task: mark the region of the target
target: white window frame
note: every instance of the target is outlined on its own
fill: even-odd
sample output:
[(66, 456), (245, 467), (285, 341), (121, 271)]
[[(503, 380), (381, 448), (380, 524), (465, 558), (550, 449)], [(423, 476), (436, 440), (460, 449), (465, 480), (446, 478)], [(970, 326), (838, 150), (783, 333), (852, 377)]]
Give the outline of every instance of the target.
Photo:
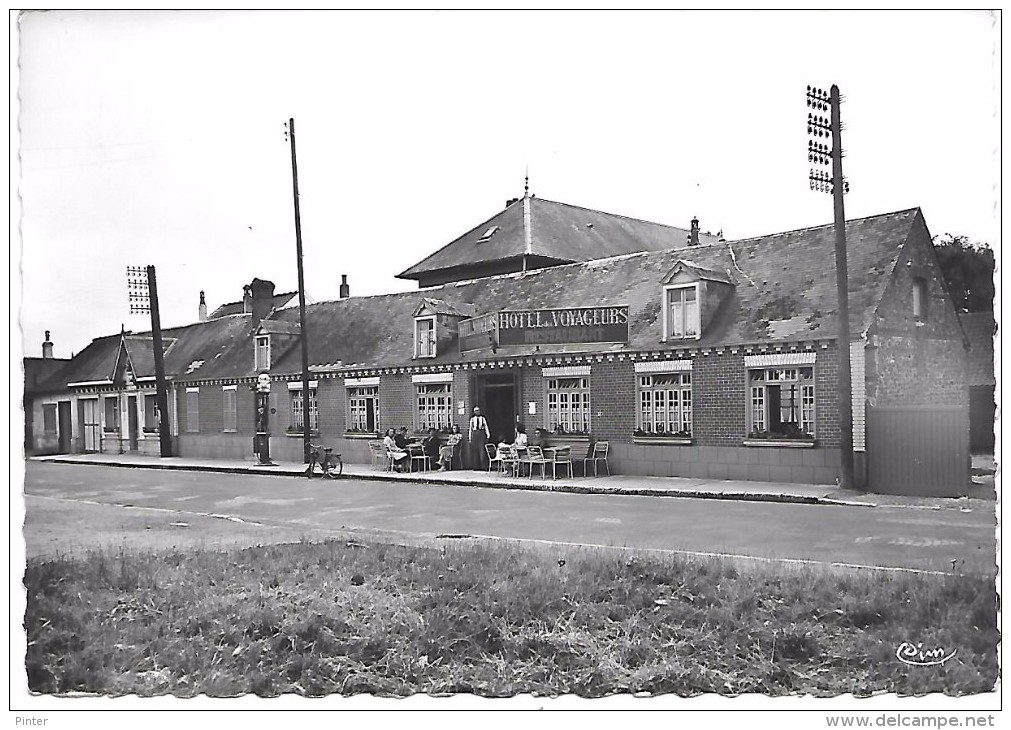
[[(257, 373), (271, 369), (271, 342), (269, 333), (255, 336), (254, 349), (254, 369)], [(265, 343), (265, 357), (261, 359), (261, 343)], [(265, 359), (265, 363), (261, 361)]]
[[(696, 340), (701, 338), (701, 289), (698, 281), (687, 284), (671, 284), (663, 287), (662, 315), (663, 329), (662, 341), (675, 340)], [(671, 307), (671, 296), (674, 291), (685, 291), (690, 289), (695, 291), (695, 308), (694, 317), (695, 333), (690, 335), (686, 334), (676, 335), (672, 334)], [(686, 316), (682, 313), (682, 325)], [(687, 325), (682, 330), (687, 331)]]
[(591, 433), (592, 415), (592, 406), (589, 373), (570, 375), (553, 374), (546, 377), (544, 382), (546, 407), (545, 412), (546, 426), (551, 433), (583, 435)]
[[(436, 316), (415, 317), (414, 334), (414, 355), (415, 359), (433, 358), (437, 355)], [(431, 322), (430, 337), (427, 343), (422, 341), (420, 334), (421, 334), (419, 325), (423, 322)]]
[[(302, 383), (298, 382), (288, 383), (289, 397), (289, 426), (287, 432), (295, 434), (304, 434), (304, 421), (302, 417)], [(319, 432), (319, 411), (317, 389), (319, 381), (309, 381), (309, 420), (310, 434)], [(300, 424), (295, 421), (302, 421)]]
[(415, 382), (415, 429), (419, 431), (426, 431), (430, 428), (434, 428), (438, 431), (450, 429), (453, 423), (453, 387), (452, 382)]
[[(157, 393), (144, 393), (142, 400), (144, 414), (142, 426), (142, 432), (147, 433), (155, 433), (159, 431), (159, 416), (157, 408)], [(149, 417), (152, 425), (148, 426)]]
[[(781, 394), (779, 423), (795, 423), (800, 431), (812, 438), (817, 438), (817, 372), (813, 363), (785, 363), (747, 368), (747, 433), (768, 432), (771, 421), (769, 409), (770, 400), (768, 391), (770, 387), (779, 387)], [(784, 407), (782, 397), (784, 384), (797, 387), (791, 404)], [(784, 420), (783, 415), (783, 408), (791, 408), (791, 412)], [(803, 370), (811, 370), (810, 379), (803, 378)], [(756, 372), (763, 374), (760, 380), (755, 377)], [(796, 420), (786, 420), (792, 417)]]
[(223, 432), (228, 433), (233, 433), (237, 432), (237, 385), (223, 385), (222, 390), (223, 414)]
[(186, 387), (186, 432), (191, 433), (199, 433), (199, 387)]
[[(379, 401), (379, 383), (372, 385), (351, 385), (346, 387), (347, 415), (347, 431), (351, 433), (365, 433), (377, 434), (381, 431)], [(368, 429), (368, 403), (371, 399), (373, 403), (373, 429)]]
[(637, 428), (650, 436), (691, 438), (693, 433), (693, 407), (692, 376), (691, 370), (684, 370), (677, 372), (637, 373), (637, 399), (638, 407), (636, 411)]

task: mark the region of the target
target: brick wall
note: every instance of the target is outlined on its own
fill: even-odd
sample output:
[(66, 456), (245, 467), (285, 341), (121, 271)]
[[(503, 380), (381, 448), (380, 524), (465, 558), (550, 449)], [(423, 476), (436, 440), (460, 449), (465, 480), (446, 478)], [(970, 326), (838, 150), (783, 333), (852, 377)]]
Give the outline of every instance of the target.
[(591, 367), (590, 383), (592, 416), (591, 421), (591, 433), (595, 439), (602, 440), (630, 442), (635, 428), (636, 414), (636, 377), (633, 364), (629, 361), (594, 363)]
[[(532, 436), (535, 430), (544, 427), (545, 419), (544, 385), (541, 366), (522, 367), (520, 374), (520, 398), (522, 405), (522, 412), (521, 419), (527, 431), (528, 436)], [(532, 415), (529, 412), (529, 403), (532, 401), (536, 403), (536, 413)]]
[(343, 379), (322, 379), (318, 381), (317, 394), (319, 429), (322, 439), (328, 443), (333, 438), (344, 434), (346, 427), (346, 390)]
[(414, 387), (411, 380), (411, 376), (407, 374), (394, 374), (380, 376), (379, 396), (381, 416), (381, 422), (384, 429), (389, 428), (399, 429), (404, 426), (413, 432), (415, 423), (414, 412)]
[[(968, 388), (966, 382), (966, 354), (956, 313), (948, 297), (926, 228), (919, 221), (900, 254), (894, 275), (887, 287), (871, 330), (871, 346), (867, 349), (868, 400), (871, 405), (883, 406), (896, 405), (968, 405)], [(926, 317), (918, 322), (913, 313), (913, 289), (915, 279), (921, 279), (927, 284)]]
[[(818, 350), (815, 371), (816, 423), (815, 429), (818, 446), (838, 448), (841, 441), (840, 416), (840, 403), (838, 395), (838, 382), (840, 362), (840, 353), (834, 342), (829, 348)], [(854, 377), (860, 377), (860, 374), (851, 372), (851, 382)]]
[[(456, 371), (453, 376), (452, 390), (453, 404), (453, 423), (459, 426), (462, 432), (466, 433), (469, 425), (469, 420), (473, 407), (471, 388), (472, 378), (466, 371)], [(464, 413), (460, 415), (458, 406), (461, 400), (464, 404)]]
[(747, 426), (746, 406), (748, 397), (743, 354), (723, 354), (696, 355), (693, 360), (692, 378), (693, 414), (693, 442), (701, 446), (738, 446), (746, 434)]

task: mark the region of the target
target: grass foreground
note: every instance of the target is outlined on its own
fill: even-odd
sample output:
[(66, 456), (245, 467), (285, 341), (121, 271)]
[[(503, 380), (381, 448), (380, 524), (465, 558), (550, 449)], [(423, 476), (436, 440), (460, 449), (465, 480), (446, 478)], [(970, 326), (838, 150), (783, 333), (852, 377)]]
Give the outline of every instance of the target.
[[(880, 692), (968, 694), (991, 691), (997, 679), (997, 601), (993, 578), (738, 565), (728, 561), (679, 557), (649, 558), (602, 550), (571, 550), (556, 555), (512, 546), (461, 543), (442, 548), (334, 541), (215, 551), (95, 551), (82, 556), (30, 560), (25, 574), (28, 686), (32, 692), (195, 696), (373, 694), (389, 696), (466, 693), (492, 697), (520, 694), (600, 696), (630, 693), (862, 695)], [(957, 653), (938, 666), (910, 666), (897, 660), (896, 650), (904, 641)]]

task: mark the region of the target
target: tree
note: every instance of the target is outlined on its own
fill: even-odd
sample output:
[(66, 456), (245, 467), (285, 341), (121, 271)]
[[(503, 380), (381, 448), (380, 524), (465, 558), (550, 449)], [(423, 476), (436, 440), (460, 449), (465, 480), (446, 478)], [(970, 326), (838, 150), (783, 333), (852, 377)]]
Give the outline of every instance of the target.
[(961, 311), (970, 312), (991, 311), (993, 307), (994, 289), (993, 278), (995, 263), (993, 250), (986, 244), (971, 243), (966, 236), (945, 234), (934, 238), (934, 245), (941, 267), (943, 276), (956, 306)]

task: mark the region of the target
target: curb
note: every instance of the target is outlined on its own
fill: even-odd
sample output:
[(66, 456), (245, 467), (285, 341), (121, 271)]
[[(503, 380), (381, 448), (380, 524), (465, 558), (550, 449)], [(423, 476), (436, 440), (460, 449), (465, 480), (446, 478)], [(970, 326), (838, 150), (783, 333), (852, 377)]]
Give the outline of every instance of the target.
[[(383, 471), (362, 474), (344, 475), (340, 479), (350, 479), (415, 484), (429, 484), (492, 489), (580, 494), (682, 498), (842, 506), (875, 507), (876, 504), (805, 495), (660, 489), (645, 487), (600, 487), (591, 485), (558, 483), (550, 484), (517, 481), (505, 483), (498, 481), (481, 480), (457, 481), (430, 476), (404, 477), (385, 476)], [(254, 465), (242, 466), (228, 466), (149, 463), (129, 463), (74, 459), (46, 458), (37, 460), (46, 463), (101, 466), (134, 469), (146, 469), (238, 474), (271, 475), (303, 477), (304, 471), (279, 466), (275, 467)]]

